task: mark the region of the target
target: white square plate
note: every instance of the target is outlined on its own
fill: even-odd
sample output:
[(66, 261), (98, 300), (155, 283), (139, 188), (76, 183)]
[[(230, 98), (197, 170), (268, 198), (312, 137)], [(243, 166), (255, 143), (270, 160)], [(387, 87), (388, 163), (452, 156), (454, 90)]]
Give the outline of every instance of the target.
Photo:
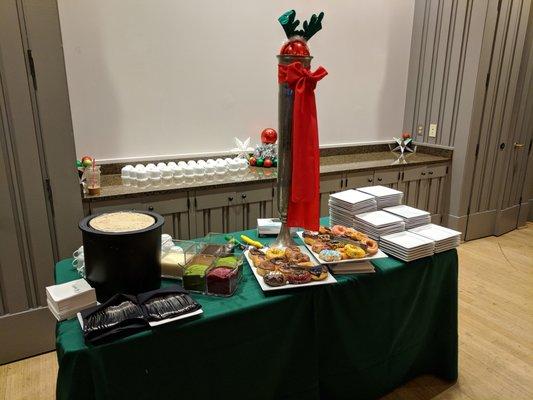
[[(304, 244), (308, 250), (313, 256), (315, 260), (323, 265), (332, 265), (346, 263), (351, 263), (371, 260), (376, 259), (385, 258), (389, 257), (383, 252), (379, 248), (377, 253), (372, 256), (369, 256), (357, 259), (350, 259), (338, 261), (331, 262), (327, 262), (319, 258), (319, 254), (313, 252), (311, 246)], [(303, 231), (296, 232), (303, 241)]]
[[(255, 268), (247, 250), (244, 254), (249, 266), (261, 288), (264, 292), (285, 290), (303, 287), (314, 286), (320, 285), (333, 284), (337, 282), (333, 275), (328, 270), (328, 277), (320, 281), (312, 281), (308, 283), (300, 284), (288, 284), (281, 286), (276, 287), (267, 285), (264, 281), (263, 277), (257, 273), (256, 267)], [(302, 246), (298, 246), (307, 254), (309, 252)], [(301, 231), (297, 233), (301, 236)]]
[(460, 236), (461, 232), (457, 231), (434, 224), (429, 224), (410, 229), (409, 232), (412, 232), (438, 242), (455, 237)]

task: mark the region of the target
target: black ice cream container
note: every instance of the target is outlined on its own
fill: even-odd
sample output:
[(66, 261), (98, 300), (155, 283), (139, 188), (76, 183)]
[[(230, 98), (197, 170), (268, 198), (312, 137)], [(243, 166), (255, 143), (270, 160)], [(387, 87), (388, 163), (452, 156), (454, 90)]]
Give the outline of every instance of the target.
[(86, 278), (89, 283), (95, 288), (97, 299), (101, 302), (105, 301), (115, 294), (119, 293), (135, 295), (144, 292), (160, 288), (161, 266), (160, 262), (161, 250), (161, 237), (164, 218), (158, 214), (153, 212), (136, 210), (132, 212), (149, 215), (154, 218), (155, 223), (146, 228), (128, 232), (105, 232), (93, 228), (88, 224), (92, 219), (102, 214), (89, 215), (80, 221), (79, 227), (82, 232)]

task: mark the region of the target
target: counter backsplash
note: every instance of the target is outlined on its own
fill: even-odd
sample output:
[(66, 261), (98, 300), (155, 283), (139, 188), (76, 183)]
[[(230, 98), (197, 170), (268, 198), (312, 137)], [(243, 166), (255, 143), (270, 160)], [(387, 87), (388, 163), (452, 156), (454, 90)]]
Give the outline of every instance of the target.
[[(326, 157), (340, 155), (355, 154), (359, 154), (390, 151), (389, 143), (381, 143), (377, 144), (368, 144), (320, 148), (320, 157)], [(194, 160), (198, 160), (198, 157), (185, 157), (181, 158), (154, 160), (143, 160), (125, 163), (119, 163), (101, 164), (101, 171), (103, 175), (113, 175), (120, 174), (123, 166), (130, 164), (143, 164), (174, 161), (174, 162)], [(449, 158), (451, 158), (453, 150), (451, 149), (433, 146), (426, 144), (417, 144), (417, 152)], [(219, 155), (210, 154), (208, 158), (223, 158), (235, 156), (227, 153), (222, 153)], [(394, 144), (391, 140), (390, 145)]]

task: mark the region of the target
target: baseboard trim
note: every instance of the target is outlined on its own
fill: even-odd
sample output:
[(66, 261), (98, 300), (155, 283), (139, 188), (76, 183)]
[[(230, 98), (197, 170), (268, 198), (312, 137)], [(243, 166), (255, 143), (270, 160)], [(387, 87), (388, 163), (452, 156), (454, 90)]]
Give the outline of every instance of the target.
[(0, 346), (0, 365), (38, 354), (50, 351), (55, 349), (55, 327), (57, 322), (48, 309), (43, 307), (14, 314), (6, 314), (0, 318), (0, 343), (5, 344), (9, 343), (9, 346), (5, 345)]
[(451, 214), (447, 214), (446, 222), (445, 226), (450, 227), (448, 228), (453, 229), (461, 232), (461, 240), (465, 240), (464, 238), (466, 227), (467, 220), (467, 216), (466, 215), (460, 216), (456, 216)]

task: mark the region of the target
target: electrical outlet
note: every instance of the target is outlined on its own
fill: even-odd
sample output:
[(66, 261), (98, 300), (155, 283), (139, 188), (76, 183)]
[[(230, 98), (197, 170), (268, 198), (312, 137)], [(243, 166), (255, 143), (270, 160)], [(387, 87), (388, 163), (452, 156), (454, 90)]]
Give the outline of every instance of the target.
[(430, 126), (428, 136), (434, 138), (437, 136), (437, 124), (430, 124)]
[(424, 126), (422, 125), (418, 125), (417, 130), (417, 134), (420, 136), (424, 135), (423, 134)]

